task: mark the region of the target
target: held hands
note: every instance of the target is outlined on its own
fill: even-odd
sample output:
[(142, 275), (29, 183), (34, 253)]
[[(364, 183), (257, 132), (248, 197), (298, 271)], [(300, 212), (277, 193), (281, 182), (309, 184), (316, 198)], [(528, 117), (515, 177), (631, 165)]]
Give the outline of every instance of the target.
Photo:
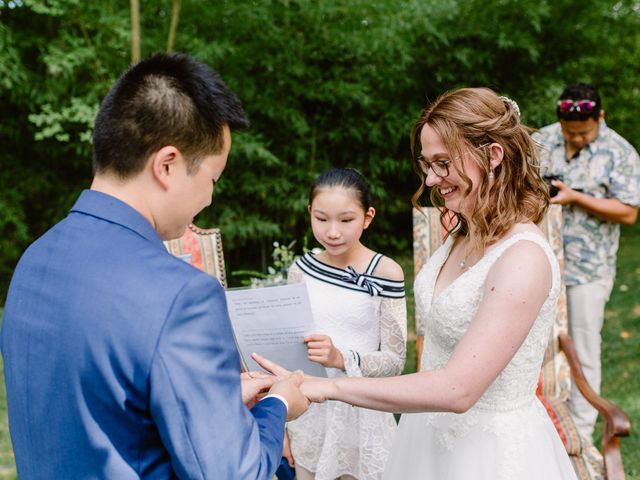
[(287, 375), (279, 375), (275, 377), (276, 381), (268, 392), (272, 394), (277, 394), (285, 398), (288, 403), (288, 410), (287, 421), (294, 420), (302, 414), (308, 409), (310, 403), (308, 398), (303, 393), (300, 388), (305, 376), (302, 371), (297, 371), (292, 373), (287, 371)]
[[(333, 379), (316, 377), (308, 375), (304, 375), (304, 381), (300, 388), (303, 395), (310, 401), (316, 403), (322, 403), (332, 398), (335, 398), (335, 393), (336, 387)], [(263, 368), (279, 378), (285, 377), (291, 373), (288, 370), (273, 362), (253, 352), (252, 358)]]
[(287, 375), (276, 376), (262, 372), (245, 372), (241, 373), (241, 381), (242, 399), (249, 409), (253, 407), (267, 392), (280, 395), (286, 399), (289, 405), (287, 421), (295, 419), (307, 410), (309, 405), (309, 401), (300, 390), (304, 377), (303, 373), (299, 371), (293, 373), (286, 371)]
[(253, 407), (258, 400), (278, 381), (277, 377), (261, 372), (244, 372), (240, 374), (241, 382), (242, 400), (247, 406), (249, 408)]
[(333, 344), (330, 336), (321, 334), (312, 334), (305, 337), (304, 341), (308, 349), (308, 359), (327, 367), (345, 370), (344, 359), (342, 354)]

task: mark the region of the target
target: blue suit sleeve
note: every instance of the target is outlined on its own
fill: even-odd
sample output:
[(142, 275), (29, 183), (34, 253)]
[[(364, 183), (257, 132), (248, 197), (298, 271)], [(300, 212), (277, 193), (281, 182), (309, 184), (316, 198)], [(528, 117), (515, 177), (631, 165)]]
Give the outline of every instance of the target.
[(150, 410), (162, 440), (171, 457), (173, 469), (180, 478), (201, 479), (239, 478), (246, 479), (271, 479), (280, 462), (287, 409), (279, 399), (271, 398), (260, 402), (250, 411), (242, 402), (240, 380), (240, 359), (236, 349), (228, 316), (224, 292), (218, 282), (205, 275), (198, 275), (187, 284), (176, 297), (160, 336), (152, 364), (150, 376)]

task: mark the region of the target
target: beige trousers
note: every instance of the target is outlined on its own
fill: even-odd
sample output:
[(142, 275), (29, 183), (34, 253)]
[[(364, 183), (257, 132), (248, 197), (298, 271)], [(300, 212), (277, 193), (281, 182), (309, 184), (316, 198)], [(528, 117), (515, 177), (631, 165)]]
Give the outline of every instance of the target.
[[(611, 292), (612, 282), (603, 280), (581, 285), (567, 286), (567, 293), (569, 325), (569, 333), (575, 344), (576, 350), (585, 376), (594, 391), (600, 394), (601, 380), (601, 331), (603, 324), (605, 307)], [(598, 413), (584, 398), (573, 384), (570, 399), (570, 409), (578, 430), (585, 438), (592, 442), (592, 436)]]

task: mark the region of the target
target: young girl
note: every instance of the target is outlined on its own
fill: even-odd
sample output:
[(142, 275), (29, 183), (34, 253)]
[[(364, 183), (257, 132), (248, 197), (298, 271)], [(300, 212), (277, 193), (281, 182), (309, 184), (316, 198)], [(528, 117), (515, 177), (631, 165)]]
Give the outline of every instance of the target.
[[(318, 332), (305, 337), (309, 359), (326, 367), (329, 377), (375, 377), (399, 375), (404, 367), (406, 343), (406, 312), (403, 271), (396, 262), (364, 246), (360, 240), (363, 231), (369, 227), (375, 215), (368, 187), (359, 173), (351, 169), (332, 169), (319, 176), (311, 188), (308, 207), (314, 236), (324, 249), (320, 254), (306, 253), (289, 269), (289, 282), (306, 282)], [(317, 479), (380, 479), (391, 447), (396, 423), (392, 414), (351, 407), (344, 403), (330, 401), (320, 405), (312, 405), (308, 412), (287, 426), (298, 480)]]

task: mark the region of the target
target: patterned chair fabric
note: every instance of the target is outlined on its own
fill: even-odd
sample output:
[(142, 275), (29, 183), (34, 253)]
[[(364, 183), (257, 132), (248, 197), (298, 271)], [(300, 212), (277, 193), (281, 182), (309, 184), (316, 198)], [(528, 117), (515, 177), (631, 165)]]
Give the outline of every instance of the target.
[[(594, 446), (580, 436), (570, 415), (567, 401), (572, 383), (571, 371), (565, 353), (561, 350), (559, 339), (561, 335), (567, 336), (568, 326), (566, 291), (563, 283), (558, 303), (557, 315), (545, 353), (537, 392), (538, 396), (548, 412), (565, 446), (580, 480), (613, 479), (606, 476), (602, 455)], [(443, 242), (446, 232), (441, 222), (441, 213), (436, 207), (426, 207), (421, 210), (413, 209), (414, 275), (418, 273), (423, 264), (429, 257)], [(564, 272), (564, 264), (562, 210), (559, 205), (551, 205), (541, 226), (544, 231), (560, 265), (561, 272)], [(416, 315), (416, 361), (420, 364), (419, 352), (423, 349), (424, 319)], [(623, 474), (615, 478), (624, 479)]]
[[(558, 340), (559, 334), (568, 334), (568, 322), (566, 289), (563, 281), (557, 305), (557, 313), (543, 361), (541, 376), (541, 394), (547, 398), (558, 398), (564, 402), (568, 399), (571, 388), (571, 375), (568, 362), (564, 353), (560, 350)], [(561, 205), (551, 205), (541, 225), (542, 229), (545, 233), (552, 249), (557, 258), (562, 276), (564, 271), (563, 227)]]
[(220, 230), (218, 228), (206, 229), (199, 228), (194, 225), (189, 225), (182, 237), (164, 242), (165, 246), (170, 253), (182, 259), (193, 266), (218, 279), (223, 287), (226, 288), (227, 284)]

